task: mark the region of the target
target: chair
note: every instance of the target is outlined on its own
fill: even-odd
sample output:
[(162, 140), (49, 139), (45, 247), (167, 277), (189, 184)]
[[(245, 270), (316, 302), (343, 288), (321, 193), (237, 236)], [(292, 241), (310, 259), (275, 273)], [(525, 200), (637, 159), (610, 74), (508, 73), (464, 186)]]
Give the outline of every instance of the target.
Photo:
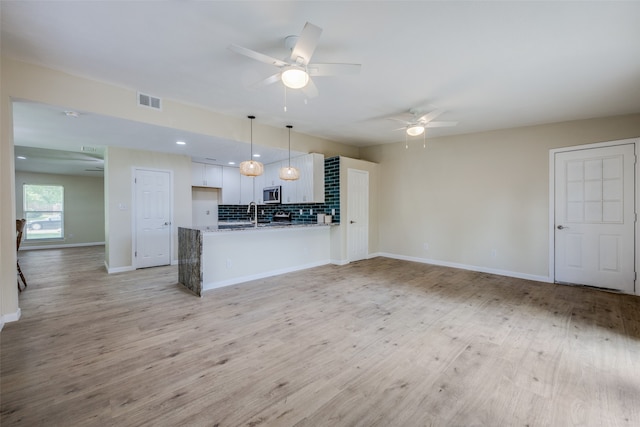
[[(17, 244), (16, 242), (17, 251), (19, 250), (23, 234), (24, 228), (26, 223), (26, 219), (20, 219), (16, 221)], [(25, 290), (27, 286), (27, 282), (22, 272), (18, 260), (17, 265), (17, 271), (19, 276), (22, 280)], [(23, 291), (22, 290), (20, 285), (20, 281), (18, 279), (17, 284), (19, 292)]]

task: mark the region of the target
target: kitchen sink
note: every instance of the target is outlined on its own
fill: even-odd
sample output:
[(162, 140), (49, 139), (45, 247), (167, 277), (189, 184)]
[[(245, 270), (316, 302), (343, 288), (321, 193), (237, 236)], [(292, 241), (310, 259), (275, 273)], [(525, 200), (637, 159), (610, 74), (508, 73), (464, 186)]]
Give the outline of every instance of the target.
[[(226, 223), (222, 222), (218, 224), (218, 229), (224, 230), (235, 229), (246, 229), (255, 228), (255, 224), (250, 222), (239, 221), (237, 222), (228, 222)], [(291, 225), (291, 222), (258, 222), (258, 228), (271, 227), (277, 227)]]

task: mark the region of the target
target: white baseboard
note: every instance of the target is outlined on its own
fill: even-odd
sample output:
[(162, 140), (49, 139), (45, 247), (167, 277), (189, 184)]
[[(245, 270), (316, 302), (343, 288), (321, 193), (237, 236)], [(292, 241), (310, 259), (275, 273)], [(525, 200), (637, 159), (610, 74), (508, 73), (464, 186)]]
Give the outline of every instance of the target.
[(421, 258), (388, 253), (379, 253), (379, 256), (402, 260), (418, 262), (428, 264), (448, 267), (461, 269), (497, 275), (522, 279), (548, 283), (553, 283), (553, 281), (550, 277), (510, 271), (477, 266), (456, 263), (431, 259)]
[[(110, 268), (105, 261), (104, 265), (109, 275), (110, 274), (123, 272), (134, 271), (137, 269), (133, 266), (129, 266), (119, 267)], [(173, 260), (170, 265), (178, 265), (178, 260)]]
[(20, 251), (27, 250), (53, 249), (57, 249), (77, 247), (98, 246), (104, 246), (106, 242), (98, 242), (78, 243), (72, 244), (38, 245), (26, 245), (24, 244), (20, 247)]
[(349, 261), (347, 260), (331, 260), (330, 263), (336, 265), (341, 266), (349, 264)]
[(0, 316), (0, 329), (1, 331), (5, 323), (13, 322), (19, 320), (21, 316), (21, 310), (19, 307), (16, 312), (7, 314)]
[(325, 265), (332, 263), (328, 260), (318, 261), (318, 262), (286, 268), (274, 270), (252, 275), (238, 277), (220, 281), (203, 284), (203, 291), (206, 291), (214, 289), (260, 279), (297, 271)]
[(107, 263), (106, 260), (104, 264), (108, 274), (118, 273), (123, 272), (134, 271), (136, 267), (130, 266), (118, 267), (110, 268)]

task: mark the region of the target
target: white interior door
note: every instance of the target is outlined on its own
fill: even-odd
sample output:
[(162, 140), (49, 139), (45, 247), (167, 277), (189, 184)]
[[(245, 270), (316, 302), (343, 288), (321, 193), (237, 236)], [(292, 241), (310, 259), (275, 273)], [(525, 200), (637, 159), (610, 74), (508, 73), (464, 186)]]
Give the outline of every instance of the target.
[(555, 153), (555, 282), (587, 285), (633, 293), (635, 278), (634, 248), (635, 216), (634, 178), (635, 172), (635, 152), (633, 144), (621, 145)]
[(368, 255), (369, 203), (369, 175), (367, 171), (348, 169), (347, 201), (347, 216), (346, 221), (348, 241), (347, 244), (349, 262), (366, 259)]
[(171, 181), (169, 172), (136, 169), (135, 176), (135, 211), (136, 215), (135, 226), (135, 234), (136, 238), (135, 251), (136, 268), (143, 268), (170, 264), (171, 260)]

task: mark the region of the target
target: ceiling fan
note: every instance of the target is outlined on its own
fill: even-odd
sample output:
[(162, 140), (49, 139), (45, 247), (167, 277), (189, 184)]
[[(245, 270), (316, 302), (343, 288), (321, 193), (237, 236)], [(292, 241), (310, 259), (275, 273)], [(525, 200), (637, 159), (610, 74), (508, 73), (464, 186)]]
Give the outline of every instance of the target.
[(401, 116), (393, 117), (388, 117), (388, 119), (401, 122), (405, 124), (405, 126), (394, 130), (405, 130), (408, 135), (413, 136), (418, 136), (424, 133), (426, 128), (437, 127), (448, 127), (457, 125), (457, 122), (432, 121), (443, 113), (445, 111), (441, 109), (437, 109), (430, 112), (426, 113), (420, 109), (414, 108)]
[(307, 22), (299, 36), (288, 36), (285, 40), (285, 45), (291, 52), (290, 56), (282, 60), (233, 44), (227, 46), (230, 50), (258, 61), (273, 65), (279, 69), (277, 73), (253, 85), (253, 87), (260, 87), (275, 83), (280, 80), (286, 87), (294, 89), (301, 89), (308, 98), (312, 98), (318, 95), (317, 89), (310, 76), (331, 76), (345, 74), (359, 74), (361, 64), (333, 63), (309, 63), (315, 50), (322, 31), (320, 27)]

